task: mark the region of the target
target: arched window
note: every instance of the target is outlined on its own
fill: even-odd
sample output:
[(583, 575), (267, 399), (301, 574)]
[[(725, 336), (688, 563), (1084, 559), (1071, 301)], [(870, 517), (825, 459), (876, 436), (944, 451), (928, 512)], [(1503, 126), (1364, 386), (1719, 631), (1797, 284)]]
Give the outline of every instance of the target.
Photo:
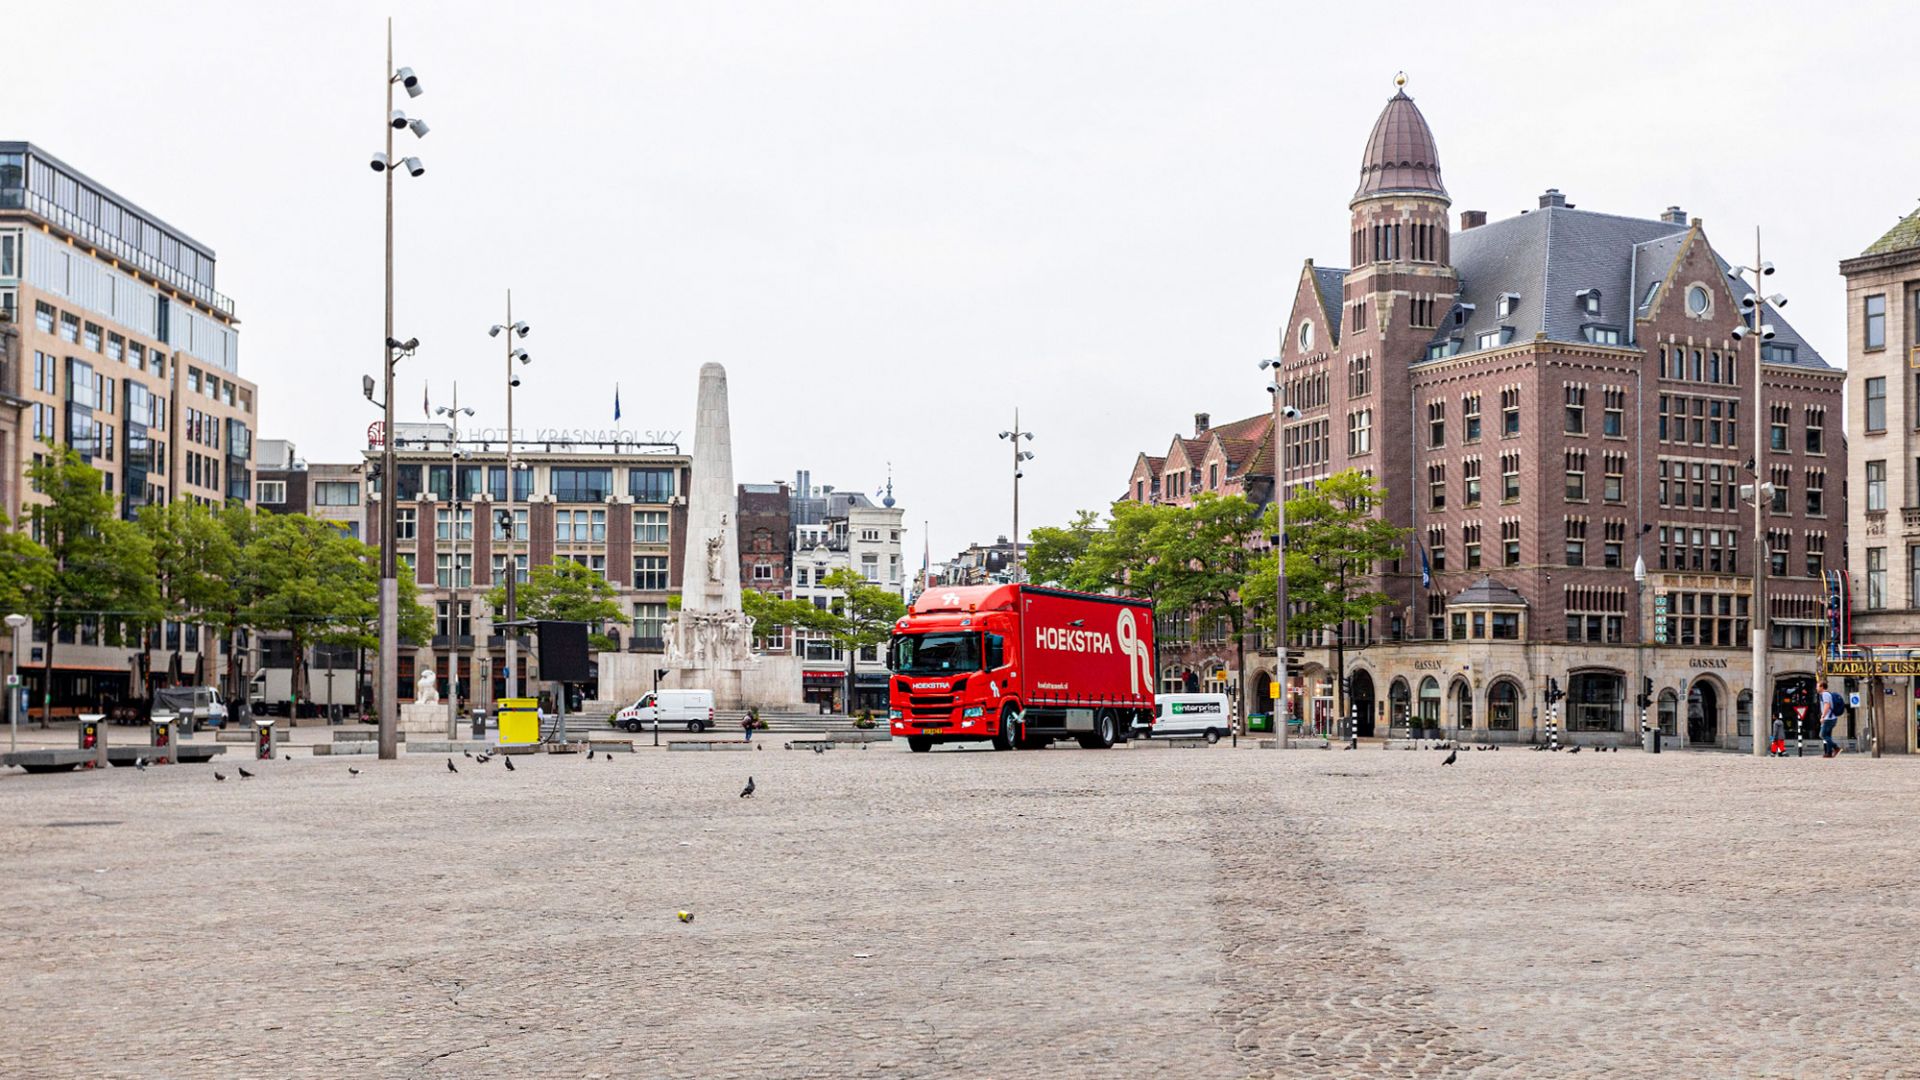
[(1676, 737), (1678, 720), (1678, 694), (1669, 688), (1660, 694), (1658, 705), (1658, 727), (1663, 736)]
[(1455, 709), (1455, 727), (1464, 730), (1471, 730), (1473, 726), (1473, 701), (1471, 687), (1464, 681), (1455, 682), (1453, 690)]
[(1514, 682), (1503, 679), (1493, 683), (1488, 692), (1488, 729), (1495, 731), (1517, 731), (1519, 690)]
[(1442, 702), (1441, 688), (1436, 678), (1429, 676), (1422, 680), (1419, 689), (1419, 715), (1422, 727), (1438, 729), (1442, 726), (1441, 712)]

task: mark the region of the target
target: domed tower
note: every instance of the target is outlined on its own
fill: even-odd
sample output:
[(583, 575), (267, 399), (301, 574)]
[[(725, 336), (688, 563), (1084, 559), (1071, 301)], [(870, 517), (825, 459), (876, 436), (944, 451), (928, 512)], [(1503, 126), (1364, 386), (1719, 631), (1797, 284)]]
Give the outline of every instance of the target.
[(1451, 203), (1442, 182), (1437, 146), (1424, 116), (1404, 90), (1406, 76), (1396, 75), (1397, 92), (1387, 103), (1372, 129), (1361, 166), (1360, 183), (1350, 203), (1353, 227), (1351, 265), (1356, 268), (1377, 263), (1446, 264), (1449, 256), (1447, 210)]

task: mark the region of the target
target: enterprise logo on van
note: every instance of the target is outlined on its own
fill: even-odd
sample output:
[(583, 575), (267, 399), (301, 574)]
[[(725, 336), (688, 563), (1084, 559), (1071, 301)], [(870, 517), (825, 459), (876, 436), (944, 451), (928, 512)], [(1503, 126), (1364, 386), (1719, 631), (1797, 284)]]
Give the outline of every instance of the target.
[(1205, 714), (1218, 715), (1222, 712), (1220, 703), (1212, 700), (1207, 702), (1179, 702), (1171, 703), (1169, 710), (1170, 715), (1201, 715)]
[(1056, 651), (1110, 654), (1114, 652), (1113, 639), (1105, 633), (1081, 629), (1058, 627), (1037, 627), (1035, 631), (1036, 647)]

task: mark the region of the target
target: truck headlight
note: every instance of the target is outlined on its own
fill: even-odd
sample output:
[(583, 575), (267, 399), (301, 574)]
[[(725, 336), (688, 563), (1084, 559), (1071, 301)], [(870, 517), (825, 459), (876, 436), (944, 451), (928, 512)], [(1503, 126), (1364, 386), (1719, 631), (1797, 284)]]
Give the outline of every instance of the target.
[(895, 709), (890, 709), (888, 715), (889, 720), (900, 720), (903, 716), (901, 710)]
[(983, 707), (977, 706), (969, 707), (963, 710), (962, 716), (966, 718), (976, 718), (984, 716)]

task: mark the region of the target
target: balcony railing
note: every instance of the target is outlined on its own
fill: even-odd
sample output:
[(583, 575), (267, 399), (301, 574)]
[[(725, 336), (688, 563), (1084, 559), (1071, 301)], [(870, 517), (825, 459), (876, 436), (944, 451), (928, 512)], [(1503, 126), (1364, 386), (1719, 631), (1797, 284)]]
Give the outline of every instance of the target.
[(104, 253), (206, 303), (229, 318), (234, 315), (235, 307), (231, 299), (101, 228), (62, 208), (35, 192), (26, 192), (23, 208), (39, 216)]

